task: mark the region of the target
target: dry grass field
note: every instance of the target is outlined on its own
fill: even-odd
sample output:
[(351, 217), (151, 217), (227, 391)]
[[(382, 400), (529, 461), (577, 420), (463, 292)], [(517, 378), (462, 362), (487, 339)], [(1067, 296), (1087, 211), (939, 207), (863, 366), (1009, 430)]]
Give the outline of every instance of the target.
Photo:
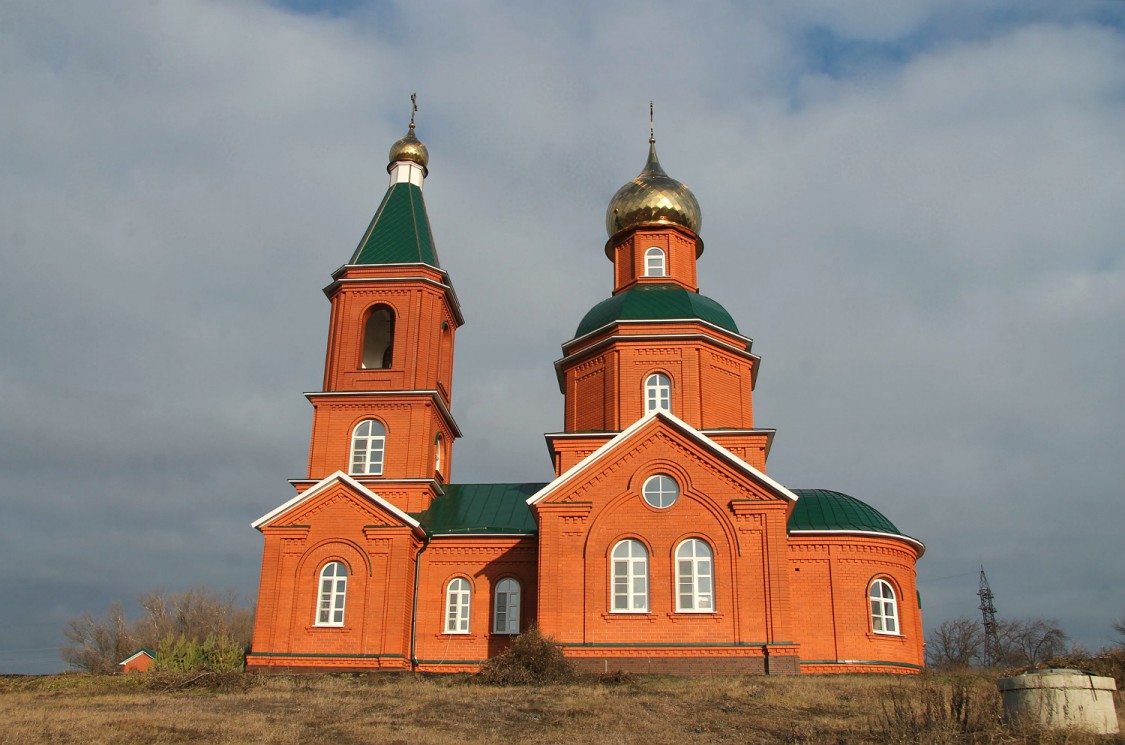
[(1000, 702), (991, 678), (930, 676), (904, 677), (861, 676), (766, 678), (682, 678), (642, 677), (538, 687), (501, 687), (475, 684), (465, 677), (425, 677), (412, 675), (263, 677), (232, 674), (186, 685), (187, 677), (73, 675), (0, 678), (0, 744), (27, 745), (38, 743), (257, 743), (283, 745), (311, 742), (341, 744), (401, 743), (412, 745), (487, 743), (774, 743), (1125, 743), (1125, 739), (1073, 733), (1013, 732), (1000, 721)]

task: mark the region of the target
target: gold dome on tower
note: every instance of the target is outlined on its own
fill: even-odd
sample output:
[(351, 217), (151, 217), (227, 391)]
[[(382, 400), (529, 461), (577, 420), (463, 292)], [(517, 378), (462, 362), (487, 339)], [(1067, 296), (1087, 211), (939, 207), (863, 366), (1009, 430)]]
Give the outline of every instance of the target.
[(389, 158), (388, 171), (396, 161), (408, 161), (416, 163), (422, 167), (424, 171), (428, 170), (428, 152), (426, 146), (415, 136), (415, 129), (414, 114), (417, 110), (416, 101), (416, 94), (412, 94), (412, 112), (409, 125), (408, 133), (393, 144), (389, 152)]
[(650, 147), (647, 161), (641, 173), (631, 181), (620, 188), (609, 202), (606, 215), (606, 228), (610, 237), (626, 229), (647, 224), (670, 224), (679, 225), (698, 233), (701, 226), (702, 216), (699, 204), (691, 190), (683, 183), (667, 175), (659, 163), (655, 148), (655, 139), (650, 125)]
[(423, 169), (427, 169), (428, 163), (428, 152), (426, 146), (415, 136), (412, 124), (407, 134), (392, 145), (389, 154), (389, 164), (399, 161), (409, 161), (419, 164)]

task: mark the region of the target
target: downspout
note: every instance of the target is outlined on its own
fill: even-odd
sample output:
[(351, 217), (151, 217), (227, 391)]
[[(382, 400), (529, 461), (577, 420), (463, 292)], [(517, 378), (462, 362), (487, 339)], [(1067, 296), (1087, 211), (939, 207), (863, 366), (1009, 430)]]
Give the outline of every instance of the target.
[(429, 544), (431, 537), (427, 532), (423, 545), (416, 556), (413, 593), (411, 625), (410, 656), (411, 670), (416, 671), (418, 665), (418, 661), (416, 657), (416, 633), (419, 579), (422, 556)]

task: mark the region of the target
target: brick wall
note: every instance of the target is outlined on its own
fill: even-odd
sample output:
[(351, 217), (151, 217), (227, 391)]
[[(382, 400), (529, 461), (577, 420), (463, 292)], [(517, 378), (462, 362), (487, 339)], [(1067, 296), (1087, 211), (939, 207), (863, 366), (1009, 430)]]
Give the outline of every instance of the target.
[[(276, 657), (285, 664), (295, 664), (290, 658), (303, 655), (323, 661), (316, 663), (331, 666), (333, 657), (385, 655), (408, 659), (415, 559), (422, 539), (415, 531), (341, 481), (324, 489), (261, 528), (265, 538), (259, 595), (252, 648), (256, 654)], [(317, 610), (321, 569), (334, 560), (347, 566), (345, 622), (341, 627), (317, 625)], [(380, 662), (370, 660), (361, 664), (379, 666)], [(264, 657), (253, 664), (269, 664)]]
[[(567, 644), (624, 644), (642, 641), (663, 644), (760, 643), (791, 640), (785, 525), (790, 505), (660, 419), (653, 421), (535, 506), (540, 524), (539, 578), (540, 590), (539, 623), (544, 632)], [(714, 578), (713, 612), (698, 613), (677, 611), (675, 551), (688, 538), (702, 539), (712, 549)], [(610, 578), (612, 549), (626, 538), (641, 541), (648, 553), (648, 611), (623, 613), (612, 610)], [(671, 476), (680, 484), (681, 496), (667, 509), (652, 508), (640, 495), (644, 480), (657, 473)]]
[[(788, 551), (790, 583), (794, 606), (801, 610), (794, 616), (794, 637), (801, 645), (802, 669), (807, 672), (849, 672), (856, 665), (840, 664), (849, 661), (863, 661), (858, 667), (881, 667), (876, 663), (885, 662), (896, 671), (911, 671), (924, 664), (924, 642), (921, 613), (917, 600), (915, 564), (919, 549), (900, 539), (867, 535), (798, 534), (790, 537)], [(872, 627), (868, 593), (871, 582), (877, 579), (888, 581), (895, 591), (899, 623), (897, 633), (876, 633)], [(819, 666), (808, 661), (824, 661)]]

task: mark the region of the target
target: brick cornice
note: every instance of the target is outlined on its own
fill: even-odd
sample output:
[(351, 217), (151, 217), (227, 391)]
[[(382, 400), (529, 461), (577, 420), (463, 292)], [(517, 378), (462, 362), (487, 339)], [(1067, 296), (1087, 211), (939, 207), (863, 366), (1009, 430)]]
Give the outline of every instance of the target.
[(585, 501), (581, 502), (566, 501), (562, 502), (542, 502), (532, 505), (533, 509), (540, 513), (545, 513), (564, 518), (577, 518), (586, 519), (590, 514), (593, 507), (593, 502)]
[(284, 526), (263, 526), (262, 531), (265, 534), (274, 537), (290, 539), (303, 539), (307, 537), (311, 529), (309, 525), (288, 525)]

